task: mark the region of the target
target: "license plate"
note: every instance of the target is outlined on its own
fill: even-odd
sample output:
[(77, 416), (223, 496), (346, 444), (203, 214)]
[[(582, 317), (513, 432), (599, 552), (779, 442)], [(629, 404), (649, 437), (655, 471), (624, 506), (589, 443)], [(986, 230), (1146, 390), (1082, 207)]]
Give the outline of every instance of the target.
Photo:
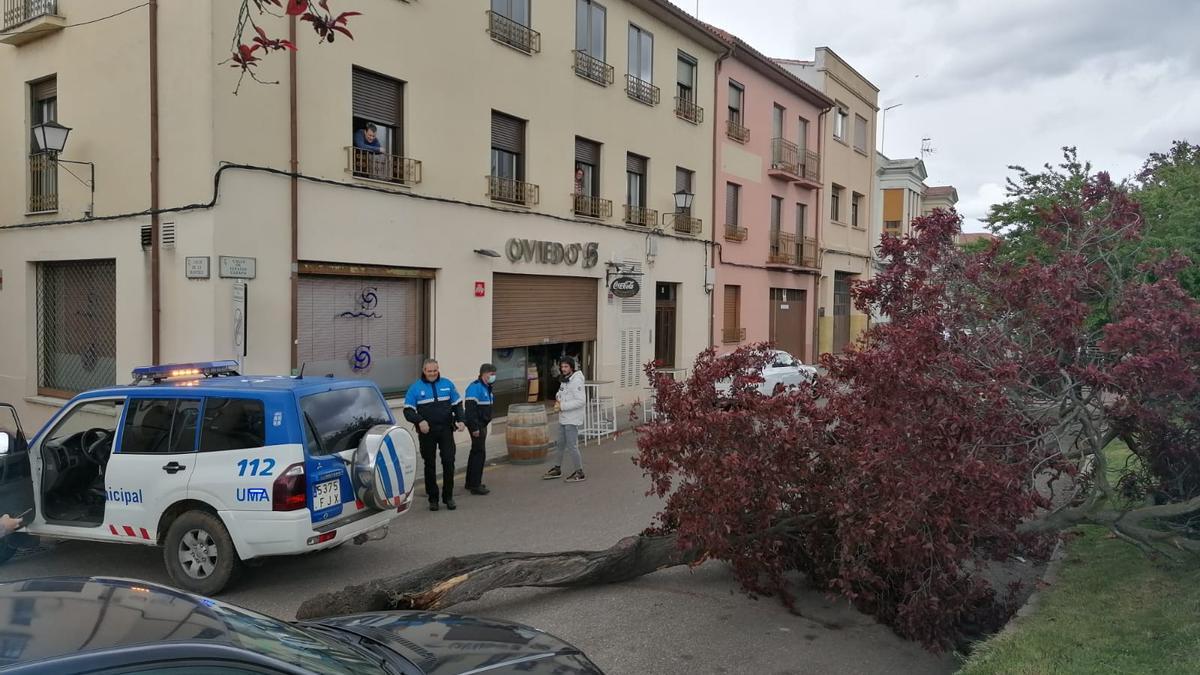
[(314, 491), (314, 510), (321, 510), (341, 504), (340, 483), (339, 479), (316, 484)]

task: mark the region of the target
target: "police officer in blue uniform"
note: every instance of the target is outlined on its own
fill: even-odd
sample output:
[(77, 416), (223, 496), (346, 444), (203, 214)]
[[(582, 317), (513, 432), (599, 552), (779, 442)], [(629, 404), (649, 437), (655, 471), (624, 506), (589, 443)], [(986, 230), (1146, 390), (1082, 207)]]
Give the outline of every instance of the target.
[(431, 511), (439, 510), (439, 494), (435, 458), (439, 451), (443, 472), (443, 485), (440, 495), (448, 510), (456, 510), (453, 494), (456, 449), (453, 433), (464, 429), (462, 404), (460, 396), (453, 382), (440, 376), (439, 363), (433, 359), (427, 359), (422, 366), (422, 375), (407, 391), (404, 410), (405, 418), (417, 428), (420, 450), (424, 465), (425, 485)]
[(493, 385), (496, 379), (496, 367), (489, 363), (483, 363), (479, 371), (479, 377), (468, 386), (465, 396), (465, 422), (472, 439), (465, 481), (466, 489), (474, 495), (486, 495), (491, 491), (482, 482), (483, 469), (486, 456), (486, 439), (494, 405)]

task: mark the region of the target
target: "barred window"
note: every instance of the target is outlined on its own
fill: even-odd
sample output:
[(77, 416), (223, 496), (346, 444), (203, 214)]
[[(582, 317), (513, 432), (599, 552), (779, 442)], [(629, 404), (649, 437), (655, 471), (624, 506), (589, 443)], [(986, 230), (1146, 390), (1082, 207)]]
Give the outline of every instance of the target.
[(39, 263), (37, 267), (37, 334), (38, 394), (65, 397), (91, 389), (114, 385), (116, 381), (115, 362), (116, 331), (115, 312), (116, 296), (115, 259)]

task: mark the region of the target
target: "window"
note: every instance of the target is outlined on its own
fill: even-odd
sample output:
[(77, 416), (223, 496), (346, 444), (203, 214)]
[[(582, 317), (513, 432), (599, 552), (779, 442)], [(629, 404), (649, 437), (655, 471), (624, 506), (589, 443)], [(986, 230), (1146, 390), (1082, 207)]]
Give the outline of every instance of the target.
[(32, 126), (57, 120), (57, 80), (55, 75), (51, 77), (29, 84), (31, 107), (30, 114), (31, 130), (29, 142), (30, 148), (28, 168), (29, 174), (29, 190), (27, 208), (29, 212), (49, 212), (58, 210), (57, 167), (49, 155), (40, 151), (33, 137)]
[(417, 182), (419, 178), (415, 164), (402, 159), (403, 152), (401, 123), (403, 114), (403, 82), (359, 68), (353, 68), (352, 76), (353, 115), (352, 121), (349, 170), (356, 176), (399, 183)]
[(777, 104), (773, 105), (772, 130), (772, 138), (784, 139), (784, 120), (786, 112), (785, 108)]
[[(353, 142), (356, 149), (364, 150), (368, 153), (402, 154), (401, 129), (403, 94), (403, 82), (356, 67), (353, 71)], [(367, 138), (366, 132), (373, 126), (374, 142)]]
[(530, 12), (530, 0), (491, 0), (491, 8), (493, 12), (523, 26), (527, 27), (531, 25)]
[(849, 112), (839, 104), (834, 119), (834, 138), (841, 141), (845, 142), (846, 138), (848, 119)]
[(525, 121), (494, 111), (492, 112), (491, 176), (516, 181), (524, 180), (524, 161)]
[[(627, 205), (639, 208), (645, 207), (647, 200), (647, 189), (646, 180), (648, 160), (644, 157), (631, 153), (627, 153)], [(635, 220), (631, 222), (641, 222)]]
[(602, 62), (606, 61), (606, 8), (592, 0), (577, 0), (576, 33), (576, 50)]
[(598, 196), (599, 191), (599, 177), (600, 145), (592, 141), (576, 136), (575, 143), (576, 151), (574, 181), (574, 194), (592, 197)]
[[(124, 405), (124, 400), (100, 400), (86, 402), (74, 407), (63, 417), (46, 437), (44, 444), (52, 447), (56, 446), (60, 447), (72, 441), (73, 437), (80, 436), (75, 442), (80, 444), (84, 440), (82, 436), (91, 429), (108, 435), (106, 439), (110, 446), (115, 436), (118, 422)], [(89, 441), (93, 442), (102, 441), (100, 435), (93, 433)]]
[(739, 125), (744, 125), (743, 119), (744, 91), (744, 87), (730, 79), (729, 83), (728, 102), (728, 118), (730, 122)]
[(209, 398), (205, 401), (201, 436), (200, 451), (207, 452), (258, 448), (266, 445), (264, 407), (262, 401), (247, 399), (225, 398)]
[(771, 202), (770, 227), (773, 234), (778, 233), (780, 229), (782, 217), (782, 209), (783, 199), (776, 196), (771, 196)]
[(855, 227), (861, 227), (859, 218), (860, 216), (860, 207), (863, 195), (856, 192), (852, 194), (851, 213), (851, 225)]
[(733, 183), (727, 183), (726, 194), (726, 225), (739, 226), (740, 202), (740, 186)]
[(630, 23), (629, 30), (628, 59), (628, 73), (634, 77), (646, 83), (653, 83), (653, 35)]
[(116, 384), (115, 352), (116, 348), (116, 305), (115, 260), (101, 260), (47, 262), (38, 264), (36, 281), (38, 391), (40, 395), (68, 398), (79, 392)]
[(580, 137), (575, 137), (576, 159), (574, 168), (573, 201), (573, 209), (576, 214), (596, 218), (611, 216), (611, 202), (599, 199), (600, 169), (600, 157), (601, 149), (599, 144)]
[(740, 285), (724, 285), (723, 343), (735, 343), (743, 339), (744, 335), (740, 325)]
[(809, 121), (801, 116), (798, 120), (798, 132), (797, 145), (801, 154), (801, 160), (802, 162), (806, 161), (803, 155), (807, 150), (807, 145), (809, 126)]
[(884, 233), (893, 236), (900, 236), (901, 232), (901, 221), (898, 220), (884, 221)]
[(197, 422), (200, 406), (200, 400), (162, 399), (135, 399), (130, 401), (122, 434), (121, 454), (170, 454), (191, 453), (195, 451)]
[(696, 78), (697, 62), (695, 58), (681, 51), (678, 54), (677, 79), (677, 97), (683, 101), (692, 102), (696, 102)]
[(796, 234), (798, 241), (802, 241), (806, 231), (807, 213), (807, 205), (800, 203), (796, 203)]
[(844, 192), (844, 188), (835, 184), (831, 190), (831, 221), (840, 222), (840, 208), (842, 199)]
[(392, 418), (384, 401), (372, 387), (355, 387), (324, 392), (303, 397), (300, 401), (300, 407), (303, 414), (307, 438), (310, 442), (310, 454), (325, 455), (337, 453), (357, 447), (365, 432), (375, 425), (392, 425)]
[[(676, 191), (681, 191), (694, 194), (693, 188), (694, 172), (681, 167), (677, 167), (676, 172)], [(682, 215), (691, 216), (692, 212), (691, 207), (677, 211)]]
[(855, 114), (855, 128), (854, 145), (855, 149), (865, 153), (867, 148), (867, 121), (864, 117)]

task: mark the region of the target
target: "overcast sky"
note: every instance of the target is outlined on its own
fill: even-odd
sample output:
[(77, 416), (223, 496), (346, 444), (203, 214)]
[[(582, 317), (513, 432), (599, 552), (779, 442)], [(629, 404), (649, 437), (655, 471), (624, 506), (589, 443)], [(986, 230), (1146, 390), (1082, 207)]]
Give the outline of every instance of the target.
[[(919, 156), (922, 137), (929, 137), (936, 152), (925, 157), (930, 185), (951, 184), (957, 188), (966, 231), (979, 231), (988, 206), (1003, 199), (1007, 165), (1016, 164), (1032, 169), (1061, 158), (1061, 146), (1076, 145), (1082, 158), (1122, 179), (1135, 172), (1149, 152), (1166, 150), (1175, 138), (1200, 143), (1200, 0), (854, 0), (847, 2), (800, 0), (699, 0), (699, 18), (738, 35), (770, 56), (811, 60), (817, 46), (829, 46), (880, 89), (880, 107), (903, 104), (888, 112), (884, 153), (893, 159)], [(697, 0), (672, 0), (695, 15)]]

